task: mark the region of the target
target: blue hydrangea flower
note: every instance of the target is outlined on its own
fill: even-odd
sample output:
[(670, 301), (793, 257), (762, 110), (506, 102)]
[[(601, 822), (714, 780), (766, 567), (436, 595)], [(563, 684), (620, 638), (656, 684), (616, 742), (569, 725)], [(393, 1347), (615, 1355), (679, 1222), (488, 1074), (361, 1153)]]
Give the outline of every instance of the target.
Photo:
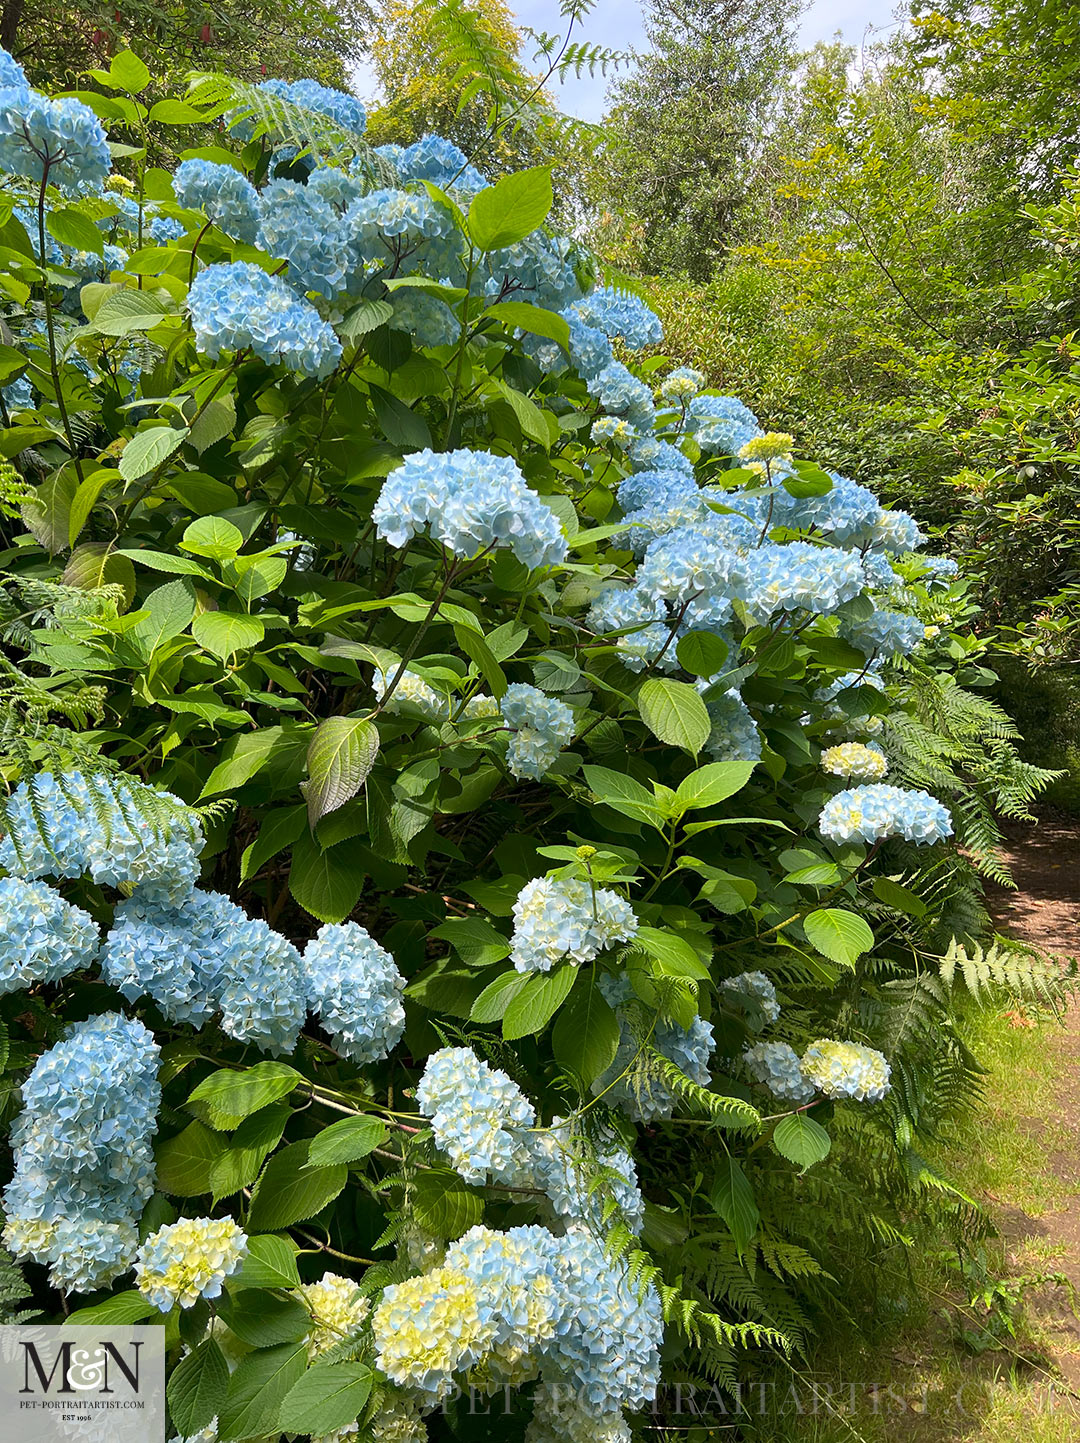
[[(78, 877), (88, 872), (97, 883), (117, 887), (128, 885), (143, 888), (143, 895), (176, 900), (190, 893), (199, 872), (198, 854), (204, 844), (197, 820), (177, 797), (129, 781), (72, 772), (61, 778), (48, 772), (20, 785), (6, 803), (10, 830), (0, 843), (0, 866), (21, 878)], [(170, 820), (157, 824), (146, 822), (137, 807), (142, 800), (171, 804)]]
[(308, 1010), (318, 1014), (337, 1051), (361, 1066), (387, 1057), (399, 1040), (404, 1030), (405, 1016), (401, 998), (406, 984), (390, 953), (377, 944), (364, 928), (353, 922), (323, 926), (315, 938), (308, 942), (303, 954), (303, 970)]
[(710, 515), (703, 492), (698, 487), (692, 475), (680, 470), (665, 471), (638, 471), (619, 484), (617, 497), (628, 526), (627, 531), (613, 536), (611, 544), (619, 549), (630, 549), (637, 558), (642, 557), (651, 542), (661, 535), (702, 522)]
[(420, 345), (430, 347), (452, 345), (460, 339), (461, 324), (448, 305), (438, 297), (405, 287), (394, 291), (390, 298), (394, 313), (392, 320), (387, 323), (393, 328), (411, 335)]
[(360, 197), (347, 208), (342, 223), (359, 266), (393, 263), (397, 274), (423, 268), (430, 274), (443, 275), (452, 271), (460, 256), (461, 237), (455, 230), (451, 216), (424, 192), (382, 189)]
[(189, 1309), (201, 1298), (218, 1298), (224, 1281), (239, 1268), (247, 1253), (247, 1236), (232, 1219), (183, 1218), (175, 1222), (164, 1225), (146, 1239), (139, 1250), (136, 1274), (137, 1287), (160, 1311), (168, 1313), (174, 1306)]
[(706, 377), (701, 372), (689, 367), (677, 367), (671, 371), (658, 388), (657, 397), (662, 403), (673, 405), (684, 404), (702, 391), (706, 383)]
[(651, 391), (647, 385), (632, 374), (626, 366), (619, 362), (613, 361), (594, 376), (587, 379), (587, 389), (605, 410), (622, 416), (635, 428), (649, 427), (652, 423), (655, 413)]
[(756, 416), (738, 398), (708, 394), (695, 396), (689, 403), (687, 417), (687, 430), (696, 440), (702, 451), (735, 457), (744, 444), (763, 434)]
[(260, 198), (261, 214), (258, 243), (269, 254), (288, 261), (288, 280), (300, 292), (313, 291), (327, 298), (334, 298), (345, 286), (346, 270), (351, 263), (345, 235), (336, 212), (312, 187), (287, 180), (273, 180), (265, 187)]
[(319, 377), (329, 376), (341, 359), (342, 347), (335, 334), (310, 303), (297, 296), (283, 281), (251, 263), (236, 262), (212, 265), (196, 276), (187, 297), (198, 350), (214, 359), (224, 351), (236, 352), (249, 349), (269, 365), (280, 363), (301, 374)]
[(72, 97), (51, 99), (19, 83), (21, 68), (4, 52), (8, 63), (0, 80), (15, 81), (0, 88), (0, 171), (23, 177), (39, 185), (46, 170), (49, 183), (71, 197), (83, 192), (100, 192), (112, 164), (104, 129), (91, 109)]
[(873, 783), (842, 791), (827, 802), (820, 815), (819, 827), (823, 836), (836, 843), (855, 841), (876, 842), (891, 837), (900, 837), (916, 843), (935, 843), (952, 835), (953, 829), (948, 811), (939, 801), (923, 790), (909, 790), (882, 783)]
[(358, 178), (340, 167), (332, 165), (316, 165), (309, 175), (306, 183), (309, 190), (332, 207), (336, 213), (343, 214), (351, 204), (364, 194), (364, 186)]
[(550, 1385), (561, 1385), (566, 1393), (590, 1408), (594, 1415), (641, 1409), (655, 1397), (660, 1377), (660, 1347), (664, 1330), (659, 1296), (650, 1285), (642, 1289), (631, 1277), (625, 1261), (610, 1261), (601, 1242), (586, 1226), (571, 1227), (555, 1249), (555, 1262), (565, 1295), (565, 1316), (571, 1320), (566, 1331), (558, 1333), (546, 1351), (542, 1377)]
[(921, 577), (925, 585), (929, 586), (934, 583), (946, 584), (953, 578), (958, 575), (959, 570), (957, 562), (953, 558), (933, 556), (920, 556), (919, 561), (923, 573)]
[(457, 557), (468, 558), (490, 549), (507, 547), (529, 569), (562, 561), (569, 551), (557, 517), (526, 484), (514, 460), (485, 451), (459, 450), (441, 453), (425, 450), (409, 456), (385, 481), (371, 514), (379, 536), (394, 546), (402, 546), (428, 524), (433, 535)]
[(649, 470), (680, 471), (689, 477), (694, 475), (694, 465), (679, 447), (648, 432), (640, 432), (632, 430), (627, 442), (627, 455), (633, 471)]
[(916, 617), (888, 610), (875, 609), (870, 617), (856, 620), (844, 618), (840, 627), (840, 635), (868, 656), (893, 657), (896, 653), (907, 656), (924, 640), (925, 630), (924, 623)]
[(450, 188), (468, 195), (486, 188), (490, 183), (484, 175), (469, 164), (463, 151), (452, 142), (439, 135), (429, 134), (407, 147), (385, 147), (380, 150), (393, 150), (394, 154), (389, 156), (403, 180), (428, 181), (445, 190)]
[(187, 209), (200, 210), (225, 233), (243, 241), (254, 243), (258, 233), (260, 214), (258, 193), (247, 178), (232, 166), (197, 158), (182, 161), (173, 175), (173, 188), (179, 204)]
[(530, 1185), (546, 1193), (558, 1217), (586, 1224), (602, 1234), (621, 1221), (635, 1234), (644, 1226), (644, 1202), (633, 1157), (613, 1132), (601, 1132), (589, 1138), (572, 1130), (563, 1118), (555, 1117), (549, 1127), (526, 1134), (531, 1163)]
[(928, 540), (912, 516), (902, 510), (882, 508), (876, 520), (857, 540), (861, 543), (865, 540), (871, 545), (897, 554), (917, 551)]
[(774, 1022), (780, 1017), (780, 1007), (776, 997), (775, 987), (767, 975), (760, 971), (748, 971), (731, 978), (723, 979), (720, 984), (722, 991), (750, 999), (752, 1013), (760, 1014), (766, 1024)]
[(565, 703), (526, 683), (514, 683), (508, 687), (500, 703), (501, 716), (513, 731), (507, 753), (507, 766), (514, 777), (541, 780), (555, 763), (559, 753), (573, 738), (575, 724), (573, 710)]
[(97, 925), (87, 913), (67, 902), (45, 882), (24, 880), (18, 877), (0, 878), (0, 993), (24, 989), (38, 982), (55, 982), (75, 971), (91, 966), (96, 957), (100, 939)]
[[(643, 1121), (672, 1116), (676, 1105), (675, 1095), (664, 1081), (651, 1074), (641, 1040), (632, 1026), (625, 1007), (633, 995), (627, 977), (602, 974), (598, 982), (604, 998), (616, 1012), (620, 1026), (620, 1036), (616, 1054), (609, 1068), (592, 1083), (592, 1091), (636, 1120)], [(658, 1018), (652, 1028), (649, 1045), (677, 1066), (691, 1081), (707, 1087), (711, 1081), (709, 1064), (715, 1045), (712, 1024), (696, 1016), (687, 1029), (676, 1021)]]
[(631, 671), (640, 672), (650, 664), (662, 671), (672, 671), (678, 668), (677, 653), (671, 637), (671, 627), (666, 617), (667, 608), (664, 602), (651, 600), (639, 588), (608, 587), (594, 599), (586, 618), (587, 626), (599, 635), (626, 631), (625, 635), (618, 636), (615, 645), (621, 661)]
[(186, 228), (183, 223), (176, 219), (164, 216), (158, 216), (151, 219), (149, 226), (149, 236), (158, 246), (165, 246), (186, 234)]
[(843, 544), (860, 536), (881, 515), (881, 507), (871, 491), (849, 479), (830, 472), (833, 485), (830, 491), (820, 495), (797, 497), (788, 492), (779, 480), (753, 494), (739, 499), (740, 508), (760, 523), (795, 530), (814, 531), (836, 544)]
[(493, 1181), (514, 1186), (529, 1174), (530, 1166), (524, 1131), (535, 1123), (535, 1109), (507, 1074), (479, 1059), (469, 1048), (445, 1048), (431, 1055), (416, 1090), (416, 1102), (422, 1114), (430, 1119), (436, 1143), (447, 1154), (453, 1167), (467, 1182), (482, 1183), (490, 1176)]
[(638, 350), (661, 343), (664, 331), (659, 318), (637, 295), (611, 286), (595, 288), (583, 298), (574, 303), (573, 308), (585, 324), (602, 332), (610, 339), (622, 339), (630, 350)]
[[(56, 1284), (88, 1288), (110, 1282), (131, 1260), (123, 1255), (126, 1240), (133, 1255), (136, 1238), (133, 1224), (153, 1190), (154, 1167), (151, 1146), (160, 1098), (157, 1071), (160, 1053), (152, 1035), (141, 1023), (110, 1012), (70, 1026), (59, 1041), (39, 1058), (22, 1088), (22, 1109), (10, 1132), (15, 1161), (14, 1175), (4, 1192), (5, 1242), (20, 1255), (32, 1255), (53, 1266)], [(103, 1273), (94, 1276), (95, 1258)]]
[(308, 78), (292, 81), (270, 79), (260, 83), (259, 89), (270, 95), (279, 96), (295, 105), (324, 116), (341, 129), (359, 136), (365, 132), (367, 119), (365, 106), (356, 96), (321, 84)]
[(864, 591), (865, 579), (860, 557), (855, 553), (798, 541), (781, 545), (767, 544), (749, 552), (746, 559), (740, 591), (748, 612), (756, 624), (765, 624), (778, 612), (804, 610), (817, 614), (828, 614)]
[(0, 91), (26, 91), (30, 89), (28, 80), (22, 67), (9, 52), (0, 47)]
[(766, 1087), (775, 1098), (800, 1105), (814, 1096), (817, 1088), (804, 1077), (799, 1056), (788, 1043), (773, 1041), (757, 1042), (743, 1052), (743, 1062), (754, 1079)]
[(812, 1044), (804, 1054), (801, 1063), (802, 1073), (808, 1082), (830, 1099), (849, 1099), (872, 1102), (880, 1101), (890, 1089), (890, 1067), (884, 1056), (876, 1049), (850, 1042), (819, 1040)]
[(550, 237), (543, 230), (536, 230), (520, 242), (501, 250), (484, 253), (474, 281), (491, 301), (523, 296), (540, 307), (560, 311), (580, 294), (574, 263), (572, 245), (565, 237)]
[(585, 882), (567, 878), (540, 877), (527, 882), (520, 891), (513, 907), (514, 928), (511, 940), (511, 957), (518, 972), (548, 971), (567, 957), (579, 965), (590, 961), (617, 942), (630, 940), (637, 932), (638, 922), (630, 904), (616, 892), (602, 887), (590, 888)]
[(106, 939), (102, 961), (102, 976), (130, 1000), (149, 994), (168, 1018), (200, 1026), (220, 1010), (222, 1027), (230, 1036), (276, 1054), (293, 1052), (305, 1015), (305, 997), (299, 952), (262, 920), (252, 919), (222, 894), (195, 891), (178, 906), (160, 907), (145, 902), (142, 892), (117, 907), (116, 924)]

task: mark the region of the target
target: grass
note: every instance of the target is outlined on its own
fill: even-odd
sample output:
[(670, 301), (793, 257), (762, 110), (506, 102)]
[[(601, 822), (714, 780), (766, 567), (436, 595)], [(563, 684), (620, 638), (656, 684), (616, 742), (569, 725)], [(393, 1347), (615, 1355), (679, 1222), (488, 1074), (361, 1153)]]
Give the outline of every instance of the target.
[[(1052, 1358), (1077, 1347), (1066, 1287), (1052, 1285), (1020, 1290), (1025, 1301), (1013, 1313), (1016, 1337), (1001, 1328), (988, 1340), (981, 1315), (965, 1306), (970, 1292), (953, 1261), (929, 1238), (911, 1251), (912, 1287), (897, 1269), (893, 1319), (883, 1319), (880, 1304), (872, 1338), (850, 1332), (839, 1336), (771, 1390), (771, 1397), (748, 1405), (755, 1418), (742, 1435), (756, 1443), (1075, 1443), (1080, 1436), (1080, 1400), (1059, 1376)], [(988, 1280), (1028, 1278), (1061, 1269), (1076, 1258), (1077, 1247), (1066, 1226), (1069, 1205), (1079, 1191), (1062, 1160), (1080, 1156), (1080, 1042), (1056, 1022), (976, 1011), (969, 1019), (968, 1041), (987, 1069), (985, 1108), (960, 1120), (954, 1137), (929, 1158), (966, 1194), (984, 1204), (1003, 1234), (985, 1244), (985, 1273)], [(976, 1353), (958, 1335), (962, 1328), (988, 1346)], [(894, 1291), (888, 1278), (882, 1292)]]

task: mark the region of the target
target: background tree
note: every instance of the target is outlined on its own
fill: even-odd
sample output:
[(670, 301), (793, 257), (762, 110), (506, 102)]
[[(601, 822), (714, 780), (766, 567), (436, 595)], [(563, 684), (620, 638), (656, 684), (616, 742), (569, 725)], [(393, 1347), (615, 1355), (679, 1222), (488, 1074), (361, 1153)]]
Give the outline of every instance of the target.
[(701, 282), (713, 274), (728, 245), (764, 139), (780, 81), (791, 66), (796, 0), (649, 0), (645, 7), (649, 52), (639, 57), (634, 72), (613, 84), (605, 140), (595, 167), (594, 193), (601, 210), (600, 243), (616, 250), (621, 260), (650, 274), (674, 272)]

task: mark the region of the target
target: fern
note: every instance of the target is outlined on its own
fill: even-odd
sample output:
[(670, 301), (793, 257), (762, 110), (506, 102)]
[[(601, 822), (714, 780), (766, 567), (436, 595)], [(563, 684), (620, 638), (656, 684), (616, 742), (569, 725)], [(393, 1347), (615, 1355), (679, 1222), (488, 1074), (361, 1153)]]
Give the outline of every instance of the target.
[(1050, 960), (1029, 949), (998, 937), (986, 951), (978, 944), (972, 944), (970, 953), (964, 945), (954, 939), (938, 964), (942, 982), (951, 988), (959, 978), (974, 999), (980, 1003), (999, 1002), (1003, 996), (1020, 1002), (1042, 1005), (1058, 1013), (1075, 991), (1079, 964), (1074, 958), (1067, 964)]

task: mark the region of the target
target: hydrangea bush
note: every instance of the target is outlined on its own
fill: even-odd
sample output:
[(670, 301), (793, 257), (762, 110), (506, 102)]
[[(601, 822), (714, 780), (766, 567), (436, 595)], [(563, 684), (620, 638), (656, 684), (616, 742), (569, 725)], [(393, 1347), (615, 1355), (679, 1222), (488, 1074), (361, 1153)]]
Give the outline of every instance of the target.
[[(626, 1439), (639, 1411), (668, 1409), (663, 1380), (733, 1384), (753, 1357), (797, 1348), (825, 1289), (947, 1192), (917, 1149), (973, 1075), (943, 984), (925, 960), (976, 928), (971, 827), (1005, 783), (1030, 796), (1044, 778), (1019, 767), (1005, 737), (950, 768), (916, 687), (978, 681), (961, 588), (907, 515), (881, 507), (870, 489), (796, 458), (796, 443), (661, 354), (661, 325), (644, 300), (548, 225), (552, 180), (542, 168), (492, 180), (442, 137), (370, 152), (359, 102), (311, 83), (265, 85), (265, 104), (222, 104), (220, 80), (146, 111), (140, 63), (122, 54), (98, 78), (111, 95), (49, 99), (31, 92), (10, 56), (0, 66), (3, 449), (5, 806), (0, 856), (0, 1007), (10, 1029), (4, 1242), (28, 1272), (41, 1311), (165, 1326), (176, 1437), (423, 1440), (459, 1428), (478, 1397), (506, 1399), (496, 1431), (541, 1440)], [(218, 143), (185, 154), (172, 174), (150, 163), (154, 127), (220, 119)]]

